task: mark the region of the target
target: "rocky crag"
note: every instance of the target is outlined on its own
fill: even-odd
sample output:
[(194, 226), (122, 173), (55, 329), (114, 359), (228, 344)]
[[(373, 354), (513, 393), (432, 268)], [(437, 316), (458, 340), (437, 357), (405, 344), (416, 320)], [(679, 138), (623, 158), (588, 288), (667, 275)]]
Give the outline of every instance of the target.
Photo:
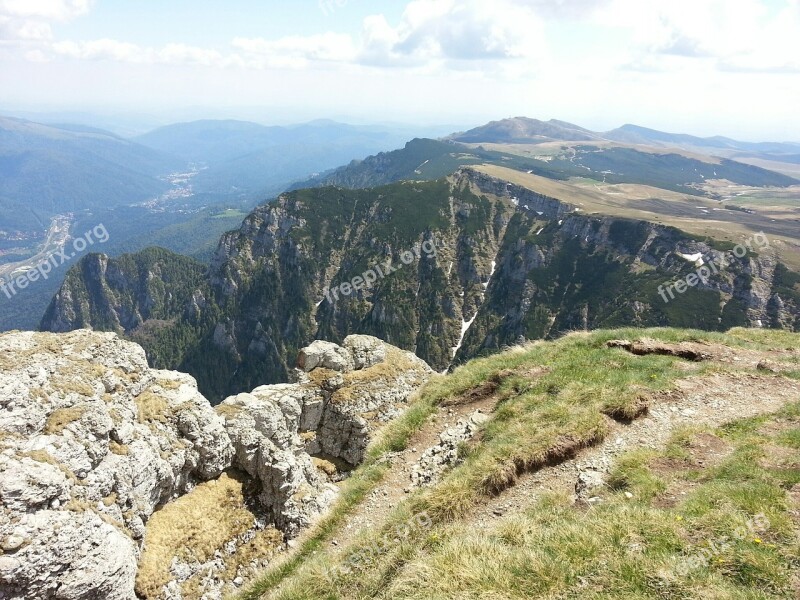
[[(417, 355), (438, 371), (527, 339), (553, 338), (569, 331), (625, 326), (672, 326), (722, 330), (744, 325), (800, 330), (800, 276), (779, 263), (771, 249), (754, 248), (738, 258), (731, 254), (732, 245), (694, 237), (669, 226), (586, 213), (571, 205), (467, 168), (442, 181), (404, 182), (365, 191), (332, 187), (291, 192), (251, 213), (239, 230), (224, 236), (204, 282), (179, 294), (188, 300), (179, 307), (138, 292), (142, 280), (152, 279), (138, 271), (110, 267), (116, 262), (94, 254), (84, 260), (108, 264), (106, 269), (73, 269), (41, 324), (44, 330), (62, 331), (81, 326), (108, 327), (143, 344), (153, 365), (192, 373), (212, 402), (266, 383), (288, 381), (294, 365), (286, 359), (317, 338), (339, 343), (352, 333), (370, 334)], [(726, 258), (727, 265), (667, 303), (659, 290), (694, 273), (700, 256), (706, 263)], [(148, 320), (144, 312), (153, 303), (173, 307)], [(364, 274), (378, 267), (382, 275), (366, 286)], [(130, 329), (123, 316), (142, 315)]]
[(334, 481), (362, 459), (369, 440), (385, 421), (402, 411), (409, 397), (426, 381), (432, 371), (419, 358), (367, 336), (350, 336), (340, 346), (319, 341), (302, 351), (293, 384), (267, 386), (229, 398), (215, 409), (198, 391), (194, 378), (180, 373), (150, 369), (142, 348), (113, 334), (82, 330), (67, 334), (8, 333), (0, 339), (0, 598), (67, 600), (157, 598), (220, 598), (263, 565), (267, 540), (277, 550), (325, 511), (338, 493)]

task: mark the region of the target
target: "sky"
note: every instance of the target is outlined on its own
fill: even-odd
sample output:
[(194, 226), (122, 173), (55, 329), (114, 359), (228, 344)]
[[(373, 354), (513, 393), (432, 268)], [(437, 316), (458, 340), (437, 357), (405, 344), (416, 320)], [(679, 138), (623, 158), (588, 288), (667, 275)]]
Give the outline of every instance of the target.
[(356, 122), (451, 123), (472, 126), (511, 116), (566, 120), (600, 131), (627, 123), (700, 135), (725, 135), (747, 140), (800, 141), (800, 0), (293, 0), (225, 0), (0, 0), (0, 110), (112, 112), (167, 115), (175, 120), (228, 117), (282, 123), (328, 118)]

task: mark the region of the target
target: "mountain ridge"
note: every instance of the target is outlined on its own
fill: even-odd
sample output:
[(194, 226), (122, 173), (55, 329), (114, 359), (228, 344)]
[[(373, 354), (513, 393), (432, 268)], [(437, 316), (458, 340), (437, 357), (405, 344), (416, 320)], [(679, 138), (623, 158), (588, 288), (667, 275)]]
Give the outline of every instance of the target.
[[(426, 182), (403, 182), (365, 191), (332, 187), (301, 190), (282, 195), (276, 203), (255, 209), (239, 229), (223, 237), (204, 286), (184, 292), (191, 302), (163, 318), (176, 320), (162, 331), (167, 338), (181, 340), (169, 355), (181, 361), (163, 365), (193, 373), (206, 396), (216, 399), (246, 388), (286, 380), (292, 355), (316, 337), (336, 343), (351, 333), (368, 333), (417, 354), (438, 371), (524, 339), (553, 338), (571, 330), (609, 327), (623, 324), (697, 326), (713, 330), (762, 322), (765, 326), (796, 330), (800, 325), (800, 295), (795, 288), (795, 275), (766, 251), (730, 261), (729, 267), (671, 304), (661, 299), (659, 290), (694, 269), (684, 256), (699, 254), (717, 262), (733, 247), (689, 235), (671, 227), (633, 219), (584, 214), (572, 205), (466, 168), (448, 179)], [(81, 290), (103, 289), (109, 285), (101, 276), (87, 285), (79, 269), (73, 269), (42, 323), (42, 329), (58, 331), (92, 323), (90, 306), (116, 306), (102, 292), (96, 297)], [(436, 255), (418, 260), (367, 288), (339, 297), (325, 293), (388, 261), (399, 266), (403, 254), (433, 240)], [(135, 277), (121, 284), (128, 298), (144, 297)], [(137, 310), (135, 301), (115, 309), (127, 313)], [(163, 355), (157, 343), (147, 350), (152, 357)]]
[(553, 119), (546, 121), (524, 117), (514, 117), (491, 122), (465, 132), (452, 134), (445, 139), (470, 143), (540, 143), (558, 141), (613, 141), (652, 144), (668, 144), (765, 153), (782, 154), (796, 153), (800, 146), (800, 142), (745, 142), (722, 136), (700, 137), (688, 134), (671, 133), (633, 124), (625, 124), (618, 128), (603, 132), (590, 130), (569, 122)]

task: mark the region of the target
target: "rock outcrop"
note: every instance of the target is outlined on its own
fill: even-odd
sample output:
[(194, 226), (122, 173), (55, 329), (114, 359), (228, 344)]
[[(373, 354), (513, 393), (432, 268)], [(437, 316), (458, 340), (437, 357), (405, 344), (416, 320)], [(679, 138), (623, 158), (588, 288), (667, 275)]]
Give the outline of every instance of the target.
[(336, 488), (328, 483), (316, 469), (299, 436), (301, 417), (306, 405), (321, 401), (321, 395), (312, 390), (290, 385), (259, 388), (248, 394), (240, 394), (225, 401), (217, 410), (225, 416), (227, 429), (235, 449), (234, 465), (257, 481), (259, 487), (258, 500), (275, 525), (289, 537), (295, 537), (303, 527), (308, 526), (312, 519), (324, 511), (336, 496)]
[(0, 591), (6, 598), (69, 599), (87, 598), (132, 599), (137, 558), (149, 516), (161, 505), (189, 490), (197, 481), (218, 477), (229, 464), (234, 451), (221, 419), (198, 392), (191, 376), (149, 369), (143, 349), (114, 335), (80, 331), (65, 335), (16, 333), (0, 336), (0, 536), (4, 555), (0, 556)]
[(302, 386), (313, 386), (323, 398), (322, 404), (314, 403), (304, 413), (303, 430), (306, 434), (306, 447), (311, 454), (322, 454), (356, 466), (363, 461), (366, 448), (376, 428), (397, 416), (402, 410), (407, 400), (432, 374), (430, 367), (415, 355), (398, 349), (370, 336), (352, 335), (345, 339), (342, 347), (324, 342), (316, 342), (301, 352), (298, 362), (299, 369), (293, 374)]
[(459, 451), (462, 444), (473, 438), (481, 426), (489, 420), (489, 416), (477, 410), (467, 419), (462, 419), (454, 426), (447, 429), (441, 433), (439, 443), (424, 451), (420, 459), (412, 468), (410, 476), (413, 486), (418, 487), (433, 485), (437, 483), (445, 472), (459, 463)]
[(351, 466), (360, 464), (373, 434), (381, 426), (400, 413), (410, 397), (433, 374), (429, 366), (416, 356), (388, 345), (374, 337), (356, 335), (347, 337), (343, 346), (318, 340), (301, 351), (294, 377), (298, 383), (263, 386), (250, 393), (227, 398), (216, 410), (225, 417), (225, 425), (235, 448), (234, 465), (261, 483), (260, 501), (280, 529), (291, 538), (328, 506), (335, 495), (335, 489), (324, 481), (312, 463), (311, 456), (318, 456), (343, 462)]
[[(201, 575), (205, 598), (221, 598), (229, 576), (238, 580), (249, 572), (232, 556), (241, 548), (279, 533), (285, 539), (294, 537), (328, 508), (338, 492), (330, 475), (316, 465), (329, 459), (354, 465), (362, 461), (367, 444), (379, 426), (401, 411), (411, 394), (428, 379), (432, 370), (416, 357), (368, 336), (350, 336), (342, 347), (318, 341), (302, 351), (294, 384), (266, 386), (229, 398), (215, 410), (198, 391), (194, 378), (180, 373), (149, 369), (143, 349), (112, 334), (82, 330), (67, 334), (8, 333), (0, 338), (0, 598), (77, 600), (90, 599), (134, 600), (136, 593), (147, 598), (193, 598), (182, 584)], [(187, 559), (179, 548), (165, 548), (166, 540), (181, 540), (177, 526), (175, 535), (149, 533), (148, 524), (161, 509), (197, 494), (201, 500), (220, 495), (233, 505), (219, 508), (221, 523), (214, 524), (215, 514), (204, 515), (209, 528), (223, 528), (224, 514), (236, 514), (230, 536), (216, 535), (219, 547), (202, 559)], [(137, 581), (138, 561), (167, 570)], [(174, 512), (193, 511), (191, 501)]]

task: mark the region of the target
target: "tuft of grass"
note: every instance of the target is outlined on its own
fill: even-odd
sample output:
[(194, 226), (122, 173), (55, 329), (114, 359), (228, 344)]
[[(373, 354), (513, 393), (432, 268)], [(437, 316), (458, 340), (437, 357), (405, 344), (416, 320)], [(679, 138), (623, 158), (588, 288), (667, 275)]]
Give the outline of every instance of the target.
[[(160, 598), (162, 587), (173, 578), (169, 571), (172, 558), (176, 556), (189, 563), (203, 563), (213, 558), (216, 551), (227, 543), (255, 527), (255, 515), (248, 509), (245, 497), (244, 478), (234, 473), (225, 473), (217, 480), (200, 484), (191, 492), (154, 513), (147, 524), (144, 548), (139, 564), (136, 581), (136, 593), (145, 598)], [(226, 574), (234, 573), (240, 565), (248, 564), (256, 553), (262, 558), (268, 558), (282, 541), (282, 537), (275, 529), (268, 529), (257, 533), (253, 540), (242, 548), (243, 552), (226, 558)]]
[(75, 406), (64, 408), (54, 410), (46, 419), (45, 426), (43, 431), (45, 435), (59, 435), (70, 425), (82, 419), (87, 411), (86, 407), (82, 405)]
[(127, 456), (129, 452), (129, 447), (118, 443), (113, 440), (109, 441), (109, 450), (114, 454), (122, 456)]
[(142, 424), (151, 423), (167, 423), (173, 415), (174, 411), (167, 399), (148, 390), (136, 397), (135, 402), (137, 409), (137, 421)]

